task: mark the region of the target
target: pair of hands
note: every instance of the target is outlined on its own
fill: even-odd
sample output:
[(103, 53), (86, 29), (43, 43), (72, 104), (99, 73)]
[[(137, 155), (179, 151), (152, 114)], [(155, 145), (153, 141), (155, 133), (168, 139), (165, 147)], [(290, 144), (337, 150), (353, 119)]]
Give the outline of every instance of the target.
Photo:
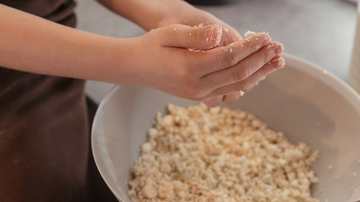
[[(127, 0), (121, 1), (101, 0), (104, 5), (128, 18), (148, 30), (152, 27), (161, 27), (136, 38), (122, 39), (102, 36), (77, 30), (56, 24), (43, 19), (0, 4), (0, 25), (7, 28), (7, 32), (0, 32), (0, 53), (4, 56), (0, 58), (0, 65), (13, 69), (41, 74), (95, 80), (109, 82), (121, 85), (140, 85), (150, 87), (180, 97), (204, 102), (211, 107), (218, 105), (222, 101), (228, 104), (235, 103), (241, 92), (249, 91), (253, 86), (271, 72), (282, 67), (284, 62), (280, 55), (283, 51), (282, 45), (276, 42), (271, 42), (269, 35), (262, 33), (244, 39), (231, 27), (210, 14), (195, 8), (183, 1), (155, 0), (150, 4), (144, 0)], [(200, 24), (204, 26), (193, 27)], [(142, 15), (138, 15), (138, 9)]]
[[(264, 79), (270, 73), (284, 66), (284, 60), (280, 55), (283, 51), (283, 46), (277, 42), (272, 42), (268, 34), (262, 33), (253, 35), (244, 39), (240, 36), (236, 30), (207, 12), (194, 9), (190, 12), (177, 13), (167, 18), (159, 23), (159, 28), (149, 32), (140, 38), (138, 47), (145, 47), (137, 50), (142, 62), (139, 65), (141, 85), (148, 86), (179, 97), (193, 100), (202, 101), (210, 107), (218, 106), (222, 100), (227, 104), (232, 104), (236, 102), (242, 92), (246, 92), (252, 89), (255, 84)], [(200, 26), (193, 27), (196, 25), (204, 25)]]

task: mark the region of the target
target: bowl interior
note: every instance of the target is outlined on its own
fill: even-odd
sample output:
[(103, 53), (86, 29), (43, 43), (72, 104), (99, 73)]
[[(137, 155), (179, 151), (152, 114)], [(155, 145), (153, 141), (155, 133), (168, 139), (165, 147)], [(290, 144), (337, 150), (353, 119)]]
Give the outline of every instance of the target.
[[(331, 74), (308, 62), (290, 55), (283, 54), (287, 64), (285, 68), (269, 76), (251, 91), (240, 98), (238, 102), (229, 108), (239, 108), (250, 112), (265, 122), (274, 130), (284, 132), (286, 136), (292, 143), (305, 142), (315, 150), (319, 150), (321, 156), (312, 166), (320, 182), (312, 186), (312, 195), (321, 200), (352, 202), (360, 200), (360, 96), (343, 82)], [(131, 180), (131, 169), (139, 155), (140, 145), (147, 141), (146, 131), (151, 127), (155, 115), (158, 111), (165, 113), (166, 104), (171, 103), (182, 106), (190, 106), (198, 103), (176, 97), (148, 88), (132, 86), (118, 86), (103, 100), (95, 117), (92, 134), (92, 146), (95, 160), (102, 176), (114, 194), (120, 201), (129, 202), (127, 181)], [(331, 164), (332, 169), (328, 169)]]

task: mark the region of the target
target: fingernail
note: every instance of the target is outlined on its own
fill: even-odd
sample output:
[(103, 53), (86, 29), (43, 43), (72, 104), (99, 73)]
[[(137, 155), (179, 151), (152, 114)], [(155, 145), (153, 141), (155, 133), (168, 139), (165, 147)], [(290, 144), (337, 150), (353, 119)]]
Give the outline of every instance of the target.
[(283, 45), (281, 43), (277, 42), (273, 42), (275, 49), (275, 54), (281, 54), (283, 51)]
[(206, 29), (204, 34), (207, 42), (210, 44), (213, 44), (213, 46), (219, 45), (219, 43), (220, 43), (223, 30), (221, 26), (219, 25), (211, 25), (206, 27), (208, 28)]
[(283, 65), (285, 64), (283, 59), (282, 57), (278, 57), (273, 59), (269, 62), (273, 65), (274, 65), (274, 68), (276, 69), (280, 69), (285, 66)]

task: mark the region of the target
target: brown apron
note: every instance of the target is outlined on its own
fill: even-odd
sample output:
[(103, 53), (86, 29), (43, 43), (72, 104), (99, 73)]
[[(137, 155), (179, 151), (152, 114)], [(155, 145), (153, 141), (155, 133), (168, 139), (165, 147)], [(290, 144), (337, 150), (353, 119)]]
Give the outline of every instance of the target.
[[(0, 66), (0, 202), (25, 202), (30, 201), (43, 202), (117, 201), (102, 179), (96, 167), (91, 153), (90, 144), (89, 128), (97, 106), (84, 96), (84, 85), (85, 81), (81, 80), (35, 74), (8, 69)], [(76, 4), (71, 0), (0, 0), (0, 3), (25, 11), (68, 26), (75, 27), (76, 20), (73, 10)]]

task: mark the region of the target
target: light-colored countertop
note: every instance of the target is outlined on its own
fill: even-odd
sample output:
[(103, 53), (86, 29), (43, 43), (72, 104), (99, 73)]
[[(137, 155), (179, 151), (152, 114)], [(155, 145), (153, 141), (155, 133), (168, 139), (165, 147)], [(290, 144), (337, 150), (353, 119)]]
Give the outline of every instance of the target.
[[(199, 6), (199, 8), (208, 11), (229, 24), (243, 34), (248, 30), (260, 32), (263, 31), (269, 32), (272, 39), (283, 43), (285, 48), (285, 52), (300, 57), (316, 64), (340, 77), (341, 79), (346, 80), (351, 55), (356, 24), (356, 8), (353, 4), (340, 0), (243, 0), (237, 3), (223, 6)], [(78, 19), (78, 29), (109, 36), (127, 38), (143, 35), (146, 32), (138, 26), (127, 20), (112, 13), (94, 1), (84, 0), (78, 0), (78, 7), (77, 11)], [(86, 90), (89, 95), (99, 102), (109, 91), (114, 85), (100, 82), (89, 81)]]

